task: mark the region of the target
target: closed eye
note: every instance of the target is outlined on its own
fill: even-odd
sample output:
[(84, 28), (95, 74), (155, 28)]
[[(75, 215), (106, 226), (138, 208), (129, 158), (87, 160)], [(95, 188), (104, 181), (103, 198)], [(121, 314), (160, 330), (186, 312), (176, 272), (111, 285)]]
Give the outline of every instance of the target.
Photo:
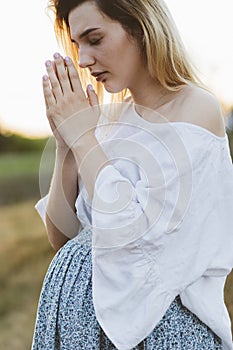
[(94, 39), (89, 41), (90, 44), (93, 45), (99, 45), (101, 41), (101, 37), (100, 39)]
[[(99, 39), (93, 38), (91, 39), (85, 40), (90, 43), (89, 44), (94, 46), (95, 45), (99, 45), (101, 42), (102, 38), (97, 38)], [(73, 39), (70, 40), (75, 44), (78, 49), (79, 49), (79, 45), (78, 42), (77, 42)]]

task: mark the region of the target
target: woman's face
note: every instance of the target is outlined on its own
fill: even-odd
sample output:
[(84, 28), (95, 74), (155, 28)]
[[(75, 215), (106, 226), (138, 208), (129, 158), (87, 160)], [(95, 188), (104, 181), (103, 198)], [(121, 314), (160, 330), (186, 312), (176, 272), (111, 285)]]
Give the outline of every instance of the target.
[(106, 90), (111, 93), (116, 93), (121, 91), (126, 88), (130, 89), (137, 84), (143, 70), (145, 71), (139, 49), (135, 40), (127, 35), (126, 31), (122, 27), (120, 23), (112, 20), (108, 17), (100, 12), (93, 1), (87, 1), (73, 9), (69, 15), (69, 23), (72, 40), (76, 43), (79, 49), (79, 64), (81, 68), (88, 68), (93, 76), (95, 76), (97, 81), (102, 82)]

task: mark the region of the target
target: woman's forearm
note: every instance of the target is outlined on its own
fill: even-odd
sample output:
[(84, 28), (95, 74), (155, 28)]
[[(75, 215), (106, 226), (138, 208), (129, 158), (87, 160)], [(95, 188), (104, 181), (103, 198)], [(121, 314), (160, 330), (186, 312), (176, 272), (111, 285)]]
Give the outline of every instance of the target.
[(71, 151), (66, 148), (60, 148), (58, 147), (56, 151), (56, 157), (53, 177), (51, 183), (47, 207), (46, 220), (47, 231), (49, 240), (53, 248), (56, 250), (60, 249), (68, 240), (76, 235), (79, 229), (80, 223), (75, 213), (75, 203), (78, 193), (78, 174), (77, 165)]
[(97, 177), (102, 168), (103, 168), (110, 164), (109, 160), (95, 136), (87, 133), (87, 135), (80, 138), (78, 142), (73, 145), (72, 150), (81, 176), (89, 196), (91, 202), (92, 202), (94, 193), (95, 183)]

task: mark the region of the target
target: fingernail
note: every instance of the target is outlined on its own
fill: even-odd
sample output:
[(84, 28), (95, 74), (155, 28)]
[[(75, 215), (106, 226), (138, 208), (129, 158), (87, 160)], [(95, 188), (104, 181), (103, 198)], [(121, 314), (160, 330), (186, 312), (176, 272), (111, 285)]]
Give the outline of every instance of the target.
[(70, 62), (70, 58), (69, 57), (65, 57), (65, 61), (68, 62)]
[(46, 67), (50, 67), (51, 66), (51, 62), (52, 61), (48, 60), (45, 62)]
[(48, 76), (46, 75), (44, 75), (43, 78), (44, 81), (47, 81), (48, 80)]
[(88, 84), (88, 88), (90, 91), (94, 91), (94, 88), (92, 84)]
[(53, 55), (55, 59), (58, 59), (60, 56), (60, 54), (58, 53), (56, 53)]

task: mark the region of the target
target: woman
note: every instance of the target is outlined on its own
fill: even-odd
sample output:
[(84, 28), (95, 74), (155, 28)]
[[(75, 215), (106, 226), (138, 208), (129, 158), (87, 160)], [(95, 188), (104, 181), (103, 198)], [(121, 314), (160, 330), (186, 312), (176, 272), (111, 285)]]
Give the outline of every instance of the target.
[[(228, 143), (219, 103), (213, 95), (201, 86), (193, 71), (168, 9), (162, 0), (114, 0), (78, 1), (53, 0), (50, 5), (55, 9), (55, 26), (58, 37), (73, 60), (55, 53), (54, 62), (46, 61), (47, 76), (42, 77), (47, 116), (57, 143), (55, 168), (49, 194), (38, 203), (37, 209), (44, 219), (51, 244), (57, 252), (46, 275), (41, 293), (32, 349), (160, 349), (232, 349), (230, 322), (223, 298), (224, 282), (233, 265), (231, 224), (231, 210), (233, 206), (233, 175)], [(127, 96), (126, 102), (115, 105), (114, 123), (108, 108), (100, 108), (98, 97), (103, 95), (102, 87), (111, 94)], [(85, 92), (81, 86), (89, 80), (96, 85), (97, 94), (89, 83)], [(112, 127), (102, 143), (101, 134), (110, 123)], [(104, 122), (104, 111), (109, 122)], [(79, 68), (74, 67), (77, 59)]]

